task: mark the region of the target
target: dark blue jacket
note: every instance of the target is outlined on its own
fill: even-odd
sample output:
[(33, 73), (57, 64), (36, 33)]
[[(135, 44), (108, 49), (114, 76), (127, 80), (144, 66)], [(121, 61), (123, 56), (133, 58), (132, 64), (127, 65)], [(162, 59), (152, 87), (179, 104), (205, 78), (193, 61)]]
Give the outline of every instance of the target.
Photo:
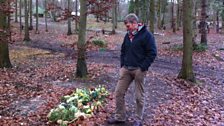
[(128, 32), (125, 36), (124, 40), (122, 44), (121, 51), (121, 67), (125, 65), (125, 66), (140, 67), (142, 71), (147, 71), (149, 67), (153, 62), (157, 54), (157, 50), (154, 37), (146, 28), (145, 25), (134, 37), (132, 41), (130, 41), (128, 34)]

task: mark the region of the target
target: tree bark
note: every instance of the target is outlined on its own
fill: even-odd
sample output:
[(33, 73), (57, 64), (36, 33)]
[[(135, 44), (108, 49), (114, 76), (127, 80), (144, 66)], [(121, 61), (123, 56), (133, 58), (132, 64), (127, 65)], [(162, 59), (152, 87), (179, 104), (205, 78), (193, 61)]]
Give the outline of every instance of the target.
[(176, 18), (174, 14), (174, 10), (175, 8), (174, 4), (174, 0), (171, 0), (172, 4), (171, 2), (172, 6), (171, 4), (171, 16), (172, 14), (171, 18), (172, 16), (171, 23), (171, 28), (173, 29), (173, 33), (176, 33)]
[(117, 29), (118, 23), (118, 13), (119, 1), (118, 0), (114, 0), (116, 1), (115, 12), (115, 29)]
[(217, 10), (216, 13), (216, 23), (217, 21), (216, 28), (216, 33), (219, 33), (219, 10)]
[(24, 0), (25, 16), (25, 35), (24, 40), (26, 43), (30, 41), (31, 40), (29, 34), (29, 24), (28, 19), (29, 21), (28, 12), (29, 14), (27, 7), (27, 0)]
[(182, 67), (180, 72), (178, 76), (178, 78), (180, 78), (193, 82), (195, 82), (195, 77), (193, 72), (192, 61), (192, 54), (193, 50), (192, 39), (193, 35), (192, 37), (192, 2), (193, 4), (192, 0), (183, 0), (183, 16), (184, 14), (183, 21), (183, 52)]
[(36, 0), (36, 34), (39, 34), (38, 25), (39, 21), (39, 17), (38, 6), (38, 0)]
[(164, 25), (166, 23), (165, 20), (166, 8), (168, 4), (167, 5), (167, 0), (162, 0), (162, 8), (161, 12), (162, 10), (162, 15), (161, 26), (163, 29), (164, 31), (166, 29)]
[(85, 48), (86, 42), (86, 34), (87, 12), (87, 4), (86, 6), (87, 0), (80, 0), (80, 17), (79, 26), (80, 30), (79, 28), (78, 43), (78, 57), (76, 71), (76, 76), (79, 77), (84, 78), (87, 76), (87, 72), (86, 55), (86, 46)]
[[(9, 29), (9, 25), (7, 19), (8, 19), (6, 13), (3, 9), (0, 9), (0, 68), (8, 68), (12, 67), (9, 57), (8, 42), (9, 40), (8, 35)], [(8, 0), (0, 0), (0, 4), (8, 4), (7, 1)]]
[(45, 31), (48, 32), (47, 17), (48, 12), (47, 9), (47, 0), (43, 1), (45, 2)]
[(161, 30), (161, 0), (158, 0), (157, 6), (158, 4), (158, 8), (157, 11), (158, 9), (157, 15), (158, 15), (157, 28)]
[(77, 34), (78, 31), (78, 0), (75, 0), (75, 13), (76, 17), (75, 24), (75, 30)]
[(112, 30), (111, 34), (115, 34), (116, 33), (115, 28), (116, 30), (116, 6), (117, 6), (116, 2), (117, 4), (116, 0), (114, 0), (113, 3), (112, 7), (113, 5), (112, 10)]
[(32, 12), (33, 14), (32, 9), (32, 0), (29, 0), (29, 9), (30, 15), (29, 13), (30, 21), (30, 25), (29, 30), (33, 30), (33, 23), (32, 14), (33, 16)]
[(154, 0), (150, 0), (150, 29), (151, 33), (154, 33), (154, 24), (155, 12), (155, 8), (154, 5), (155, 7), (154, 3), (155, 5)]
[[(223, 35), (224, 33), (224, 11), (223, 9), (221, 13), (222, 17), (221, 15), (222, 22), (222, 26), (221, 31)], [(224, 5), (224, 0), (222, 5), (223, 7)]]
[(201, 44), (207, 45), (207, 29), (206, 31), (207, 25), (206, 20), (207, 16), (206, 11), (207, 4), (207, 0), (201, 0), (201, 19), (200, 24), (201, 38)]
[(180, 25), (179, 26), (180, 22), (180, 3), (181, 5), (180, 0), (177, 0), (177, 4), (176, 15), (176, 22), (177, 28), (176, 26), (177, 30), (180, 30), (180, 27), (179, 29)]
[(193, 47), (197, 46), (196, 45), (196, 41), (197, 33), (197, 26), (196, 21), (197, 21), (196, 17), (197, 11), (197, 1), (193, 1), (193, 17), (192, 15), (193, 19), (192, 17), (193, 21), (193, 39), (192, 37)]
[(134, 6), (135, 13), (138, 17), (139, 15), (139, 0), (135, 0), (135, 8)]
[(20, 35), (22, 32), (22, 26), (23, 28), (22, 23), (22, 0), (19, 0), (19, 14), (20, 18), (19, 16), (20, 29)]
[(70, 10), (71, 0), (68, 0), (68, 28), (67, 35), (72, 35), (71, 24), (71, 11)]
[(18, 11), (17, 10), (18, 6), (18, 2), (19, 1), (15, 0), (15, 21), (17, 24), (18, 20)]

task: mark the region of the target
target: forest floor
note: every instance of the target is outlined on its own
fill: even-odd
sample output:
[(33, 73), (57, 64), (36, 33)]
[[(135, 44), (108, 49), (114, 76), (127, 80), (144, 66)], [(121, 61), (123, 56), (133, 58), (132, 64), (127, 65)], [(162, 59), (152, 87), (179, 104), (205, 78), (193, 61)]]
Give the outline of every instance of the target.
[[(44, 25), (40, 25), (40, 34), (35, 34), (35, 30), (29, 32), (32, 40), (30, 43), (26, 44), (22, 41), (24, 35), (20, 35), (18, 29), (18, 24), (14, 24), (13, 29), (14, 33), (12, 38), (14, 42), (10, 44), (10, 56), (13, 68), (0, 70), (0, 121), (2, 126), (17, 126), (21, 125), (30, 126), (35, 126), (56, 125), (48, 122), (46, 114), (59, 103), (61, 97), (72, 92), (75, 88), (94, 87), (98, 85), (104, 85), (110, 91), (111, 95), (103, 109), (93, 117), (85, 120), (81, 125), (84, 126), (107, 126), (106, 119), (112, 115), (115, 105), (113, 94), (119, 75), (120, 61), (119, 63), (120, 47), (125, 34), (105, 35), (91, 31), (88, 32), (89, 43), (87, 51), (88, 78), (84, 79), (79, 79), (74, 77), (76, 68), (77, 56), (77, 35), (66, 36), (66, 23), (56, 24), (49, 25), (49, 32), (44, 32)], [(210, 126), (224, 126), (224, 83), (224, 35), (213, 33), (213, 29), (208, 35), (208, 50), (203, 52), (194, 52), (193, 57), (193, 66), (197, 81), (196, 85), (192, 87), (192, 83), (176, 78), (181, 67), (182, 57), (182, 51), (176, 49), (182, 44), (183, 37), (180, 31), (174, 34), (168, 31), (158, 31), (159, 35), (155, 35), (158, 49), (158, 56), (153, 64), (147, 73), (145, 89), (146, 97), (146, 101), (144, 121), (144, 125), (148, 126), (155, 125), (159, 126), (163, 125), (166, 126), (177, 125), (186, 126), (190, 125), (199, 126), (205, 125)], [(127, 93), (126, 100), (128, 120), (125, 125), (130, 126), (133, 121), (133, 116), (135, 112), (134, 87), (133, 83)], [(108, 45), (106, 49), (100, 49), (90, 42), (95, 38), (99, 38), (105, 40)], [(200, 40), (198, 35), (197, 41)], [(171, 44), (163, 44), (167, 42)]]

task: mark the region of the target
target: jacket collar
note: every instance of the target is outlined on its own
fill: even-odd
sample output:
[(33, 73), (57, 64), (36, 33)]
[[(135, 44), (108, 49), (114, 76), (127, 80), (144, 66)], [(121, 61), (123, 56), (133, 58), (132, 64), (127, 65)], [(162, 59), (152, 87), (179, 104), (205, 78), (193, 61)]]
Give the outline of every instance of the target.
[(136, 34), (144, 28), (144, 25), (141, 23), (139, 23), (137, 28), (135, 29), (137, 30), (131, 31), (127, 31), (128, 35), (130, 40), (132, 41), (132, 40)]

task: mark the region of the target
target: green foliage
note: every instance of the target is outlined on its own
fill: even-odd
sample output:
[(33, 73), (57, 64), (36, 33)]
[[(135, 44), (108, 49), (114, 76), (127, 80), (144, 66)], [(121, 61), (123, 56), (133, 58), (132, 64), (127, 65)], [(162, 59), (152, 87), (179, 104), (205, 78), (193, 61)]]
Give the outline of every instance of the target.
[[(141, 19), (144, 23), (147, 23), (148, 18), (147, 14), (148, 16), (147, 12), (148, 14), (148, 7), (147, 3), (148, 5), (148, 0), (143, 0), (139, 1), (140, 3), (139, 2), (140, 7), (140, 11), (141, 11), (139, 15)], [(153, 6), (153, 8), (154, 8), (154, 7)]]
[(208, 45), (202, 44), (196, 44), (193, 46), (193, 50), (197, 52), (201, 52), (206, 51), (208, 47), (206, 46)]
[(58, 120), (70, 120), (74, 119), (74, 116), (75, 114), (78, 110), (76, 107), (71, 104), (67, 104), (63, 103), (61, 105), (60, 103), (56, 109), (52, 109), (49, 114), (49, 120), (53, 122), (56, 122)]
[(134, 13), (135, 8), (135, 4), (133, 0), (132, 0), (129, 2), (129, 6), (128, 11), (130, 13)]
[(63, 101), (56, 107), (57, 108), (52, 109), (48, 115), (48, 118), (50, 121), (59, 123), (61, 125), (66, 125), (71, 121), (80, 117), (85, 117), (92, 116), (94, 111), (100, 107), (102, 106), (102, 104), (107, 96), (109, 95), (108, 91), (103, 86), (99, 86), (99, 87), (92, 89), (78, 89), (78, 88), (70, 95), (63, 96), (61, 100)]
[(106, 41), (99, 38), (97, 38), (92, 41), (94, 45), (98, 46), (103, 48), (107, 46)]
[[(206, 51), (207, 50), (207, 46), (204, 44), (197, 44), (193, 45), (193, 51), (200, 52)], [(170, 48), (174, 51), (182, 51), (183, 49), (183, 45), (181, 44), (175, 44)]]

